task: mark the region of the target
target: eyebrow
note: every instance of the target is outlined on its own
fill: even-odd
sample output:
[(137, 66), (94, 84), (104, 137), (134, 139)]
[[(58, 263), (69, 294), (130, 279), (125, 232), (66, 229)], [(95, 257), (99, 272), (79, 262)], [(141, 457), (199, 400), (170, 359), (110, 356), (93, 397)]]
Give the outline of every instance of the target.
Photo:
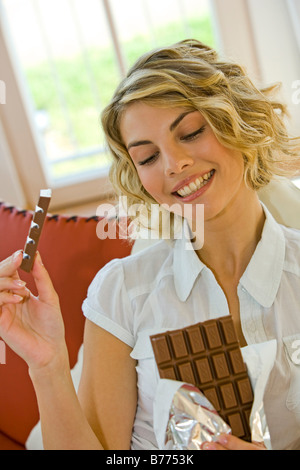
[[(184, 117), (196, 111), (194, 110), (190, 111), (187, 111), (183, 113), (180, 114), (171, 124), (169, 128), (170, 131), (172, 132), (177, 127)], [(128, 148), (127, 146), (127, 150), (128, 152), (130, 148), (135, 147), (142, 145), (147, 145), (152, 143), (151, 141), (147, 140), (139, 140), (141, 141), (136, 141), (129, 143)]]

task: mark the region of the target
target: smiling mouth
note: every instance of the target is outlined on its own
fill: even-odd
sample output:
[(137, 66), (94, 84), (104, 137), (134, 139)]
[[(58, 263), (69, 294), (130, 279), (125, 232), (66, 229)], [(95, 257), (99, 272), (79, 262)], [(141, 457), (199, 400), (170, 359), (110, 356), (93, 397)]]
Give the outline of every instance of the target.
[(199, 177), (194, 181), (175, 192), (174, 194), (179, 196), (183, 198), (191, 195), (200, 189), (208, 183), (214, 174), (216, 170), (211, 170), (211, 171), (205, 174), (201, 177)]

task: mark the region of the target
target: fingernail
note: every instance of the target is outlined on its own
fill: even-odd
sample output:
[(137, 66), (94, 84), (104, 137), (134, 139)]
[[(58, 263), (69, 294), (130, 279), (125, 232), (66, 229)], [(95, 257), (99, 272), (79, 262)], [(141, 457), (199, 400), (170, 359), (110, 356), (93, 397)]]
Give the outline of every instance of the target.
[(16, 294), (14, 294), (13, 297), (19, 302), (21, 302), (23, 299), (24, 298)]
[(212, 442), (207, 442), (203, 444), (202, 449), (205, 450), (215, 450), (216, 448), (215, 444)]
[(36, 253), (36, 257), (38, 261), (42, 266), (43, 264), (40, 253), (38, 250)]
[(14, 280), (14, 284), (20, 287), (24, 287), (26, 284), (26, 282), (21, 280)]
[(12, 257), (13, 262), (16, 261), (16, 260), (23, 251), (24, 250), (19, 250), (13, 254), (13, 259)]
[(227, 435), (223, 434), (221, 434), (218, 438), (218, 442), (222, 445), (227, 445), (228, 443), (228, 439)]

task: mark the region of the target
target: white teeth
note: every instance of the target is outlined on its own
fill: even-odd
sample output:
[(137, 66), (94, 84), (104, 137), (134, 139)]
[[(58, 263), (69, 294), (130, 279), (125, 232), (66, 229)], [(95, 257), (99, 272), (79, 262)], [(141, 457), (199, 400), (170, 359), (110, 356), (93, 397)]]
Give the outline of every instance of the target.
[(198, 178), (193, 182), (177, 191), (178, 194), (183, 197), (189, 195), (198, 190), (207, 183), (215, 171), (213, 170), (202, 176)]

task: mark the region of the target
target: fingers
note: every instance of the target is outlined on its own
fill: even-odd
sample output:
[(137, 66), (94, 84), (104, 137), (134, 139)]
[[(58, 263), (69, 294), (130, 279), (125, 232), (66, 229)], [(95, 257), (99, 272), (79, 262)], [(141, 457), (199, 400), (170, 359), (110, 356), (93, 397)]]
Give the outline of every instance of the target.
[[(11, 256), (0, 263), (0, 307), (6, 303), (15, 302), (13, 303), (20, 302), (24, 298), (29, 297), (30, 293), (25, 287), (25, 283), (19, 279), (17, 271), (22, 262), (22, 250), (15, 253)], [(59, 304), (58, 297), (55, 291), (51, 280), (48, 273), (43, 264), (39, 252), (37, 252), (33, 266), (32, 272), (38, 293), (39, 300), (48, 304)]]
[(16, 304), (22, 302), (24, 298), (23, 297), (23, 296), (9, 292), (1, 292), (0, 295), (0, 308), (4, 306), (5, 305), (13, 303)]
[(6, 304), (11, 303), (18, 303), (22, 301), (24, 297), (28, 295), (25, 287), (26, 283), (20, 280), (18, 275), (17, 270), (20, 265), (22, 261), (22, 251), (20, 250), (11, 256), (0, 263), (0, 307)]
[(0, 293), (1, 291), (10, 290), (15, 290), (24, 288), (26, 284), (27, 283), (19, 279), (15, 279), (7, 277), (2, 277), (4, 278), (0, 278)]
[(52, 282), (48, 273), (42, 262), (42, 260), (39, 252), (37, 252), (33, 266), (32, 272), (35, 282), (38, 293), (39, 300), (48, 304), (59, 303), (57, 294), (53, 286)]
[(17, 276), (18, 277), (16, 272), (17, 270), (20, 266), (22, 262), (22, 250), (16, 251), (13, 255), (6, 259), (1, 262), (0, 263), (0, 278), (7, 277)]
[(228, 434), (221, 434), (218, 438), (217, 442), (207, 442), (202, 445), (203, 450), (265, 450), (265, 447), (252, 443), (244, 441), (232, 435)]

